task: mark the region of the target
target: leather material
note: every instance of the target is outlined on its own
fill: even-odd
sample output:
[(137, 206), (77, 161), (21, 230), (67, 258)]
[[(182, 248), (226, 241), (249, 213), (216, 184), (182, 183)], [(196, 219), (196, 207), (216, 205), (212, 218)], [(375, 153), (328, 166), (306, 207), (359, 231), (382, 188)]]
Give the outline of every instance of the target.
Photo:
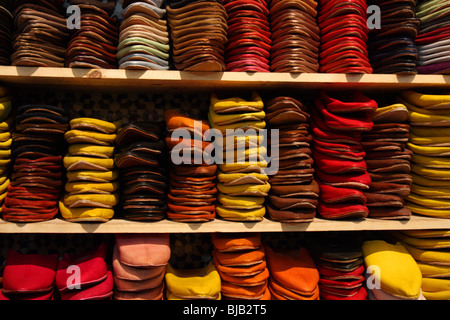
[[(197, 39), (217, 39), (219, 47), (215, 45), (207, 45), (198, 50), (190, 48), (186, 53), (179, 53), (172, 49), (174, 65), (177, 70), (194, 71), (224, 71), (226, 67), (223, 54), (220, 48), (225, 46), (227, 39), (227, 24), (210, 22), (209, 19), (227, 17), (226, 11), (222, 3), (211, 1), (205, 2), (179, 3), (180, 4), (171, 3), (166, 7), (168, 24), (170, 28), (174, 28), (183, 26), (183, 30), (173, 30), (170, 35), (174, 47), (185, 45), (186, 41)], [(201, 17), (196, 21), (196, 25), (202, 25), (198, 27), (183, 21), (184, 18), (195, 16), (196, 10), (200, 10), (205, 16)]]
[(2, 292), (7, 294), (12, 293), (42, 293), (51, 291), (55, 281), (58, 258), (57, 254), (44, 255), (36, 254), (23, 254), (14, 250), (9, 250), (7, 255), (3, 272), (3, 288)]
[(443, 300), (448, 298), (448, 281), (445, 279), (443, 279), (423, 278), (422, 281), (423, 292), (422, 292), (425, 299), (430, 300)]
[(107, 272), (106, 279), (103, 281), (84, 290), (72, 290), (65, 292), (61, 293), (61, 300), (104, 300), (102, 299), (108, 300), (113, 294), (114, 283), (113, 282), (113, 274), (109, 269)]
[[(448, 42), (449, 37), (448, 26), (448, 6), (444, 3), (427, 2), (417, 6), (416, 15), (420, 22), (420, 26), (416, 41), (419, 54), (418, 57), (418, 72), (425, 74), (447, 74), (449, 71), (449, 57), (445, 50), (445, 43)], [(430, 47), (441, 52), (440, 54), (429, 54), (427, 51)]]
[(117, 300), (146, 300), (144, 301), (153, 300), (162, 300), (164, 293), (165, 286), (162, 282), (160, 285), (154, 288), (147, 290), (140, 291), (134, 292), (124, 292), (119, 290), (115, 290), (114, 293), (114, 299)]
[(14, 12), (14, 25), (18, 35), (12, 39), (10, 44), (12, 48), (10, 60), (11, 65), (22, 66), (47, 67), (63, 67), (65, 62), (65, 57), (66, 49), (65, 45), (69, 37), (69, 32), (66, 27), (66, 19), (62, 12), (62, 4), (37, 3), (39, 4), (22, 4), (18, 5)]
[[(266, 245), (266, 254), (268, 267), (270, 271), (270, 280), (284, 288), (288, 292), (292, 292), (290, 296), (299, 296), (306, 300), (317, 300), (319, 289), (318, 291), (319, 274), (313, 259), (308, 250), (303, 247), (293, 251), (276, 251)], [(276, 287), (270, 286), (271, 291), (275, 294), (284, 292)]]
[[(167, 290), (176, 297), (183, 299), (208, 299), (210, 300), (217, 299), (220, 294), (220, 287), (221, 280), (220, 276), (212, 262), (209, 262), (205, 267), (197, 269), (175, 269), (169, 264), (165, 275), (165, 279)], [(170, 296), (167, 299), (172, 300)]]
[[(15, 116), (16, 124), (16, 133), (12, 137), (14, 148), (12, 155), (15, 161), (0, 160), (4, 168), (11, 166), (11, 178), (7, 187), (6, 180), (2, 185), (3, 189), (8, 187), (6, 196), (2, 198), (2, 215), (5, 220), (14, 221), (43, 221), (53, 219), (58, 213), (58, 207), (57, 198), (62, 189), (62, 162), (63, 158), (61, 154), (64, 131), (68, 129), (67, 109), (61, 105), (43, 105), (25, 104), (18, 106), (19, 114)], [(42, 197), (42, 193), (46, 193), (50, 196)], [(4, 109), (4, 113), (8, 114), (8, 109)], [(8, 135), (2, 139), (8, 141)]]
[[(108, 6), (102, 5), (95, 2), (83, 3), (78, 4), (81, 10), (81, 27), (71, 34), (70, 39), (70, 43), (67, 49), (67, 57), (64, 66), (71, 68), (95, 68), (113, 69), (117, 68), (117, 62), (116, 58), (118, 42), (118, 24), (117, 17), (112, 17), (113, 10), (110, 8), (116, 2), (110, 2)], [(84, 39), (93, 43), (102, 48), (100, 49), (89, 50), (88, 47), (80, 45), (77, 39)], [(97, 18), (91, 18), (94, 11)], [(101, 20), (100, 24), (95, 21)]]
[[(14, 116), (11, 113), (12, 109), (11, 90), (3, 86), (0, 90), (0, 118), (2, 121), (0, 124), (0, 171), (0, 206), (3, 204), (7, 195), (8, 188), (12, 180), (16, 179), (16, 176), (13, 177), (10, 170), (13, 165), (11, 164), (11, 160), (13, 153), (11, 149), (12, 143), (12, 125)], [(58, 179), (59, 174), (54, 174)]]
[(413, 181), (410, 194), (405, 198), (407, 206), (414, 214), (437, 217), (444, 217), (448, 216), (446, 201), (447, 197), (445, 189), (447, 182), (446, 169), (448, 165), (447, 160), (448, 150), (448, 146), (443, 138), (446, 133), (447, 122), (446, 111), (448, 108), (448, 96), (444, 94), (426, 94), (410, 90), (401, 93), (399, 98), (407, 107), (410, 115), (411, 133), (407, 144), (407, 148), (412, 151), (411, 162), (411, 174)]
[[(365, 158), (369, 153), (363, 137), (373, 131), (374, 125), (372, 117), (378, 106), (376, 102), (360, 92), (354, 92), (331, 95), (321, 91), (315, 99), (317, 110), (311, 109), (312, 119), (311, 123), (313, 140), (312, 147), (312, 154), (314, 159), (315, 177), (319, 184), (321, 192), (317, 211), (323, 217), (329, 219), (339, 219), (343, 218), (358, 219), (367, 217), (369, 213), (365, 192), (370, 188), (371, 180), (369, 169), (378, 168), (378, 159), (368, 163)], [(379, 136), (375, 136), (376, 143), (383, 143), (378, 141)]]
[[(271, 44), (271, 34), (267, 27), (269, 12), (267, 4), (254, 1), (247, 2), (239, 1), (234, 1), (223, 4), (227, 15), (227, 40), (225, 48), (225, 70), (237, 72), (270, 72), (270, 61), (265, 57), (269, 56)], [(256, 46), (261, 51), (257, 54), (253, 54)]]
[(244, 267), (253, 266), (258, 264), (264, 262), (265, 258), (265, 250), (262, 245), (260, 248), (252, 250), (248, 250), (228, 252), (219, 251), (217, 248), (214, 248), (213, 253), (212, 251), (213, 256), (217, 261), (220, 265), (228, 267)]
[(164, 288), (164, 277), (170, 256), (169, 235), (148, 234), (141, 237), (126, 235), (116, 235), (113, 251), (112, 261), (113, 275), (115, 286), (114, 295), (114, 299), (121, 300), (162, 300)]
[(167, 70), (170, 68), (169, 61), (170, 45), (169, 47), (169, 35), (166, 17), (166, 10), (161, 3), (156, 5), (151, 3), (139, 2), (124, 3), (123, 14), (124, 19), (119, 28), (119, 35), (117, 52), (118, 66), (120, 69), (157, 70)]
[[(366, 266), (377, 265), (380, 269), (381, 273), (376, 276), (381, 285), (381, 289), (387, 293), (400, 298), (412, 299), (420, 297), (422, 275), (420, 269), (415, 261), (405, 248), (401, 244), (397, 245), (393, 245), (379, 240), (373, 240), (371, 241), (365, 241), (362, 246), (363, 253)], [(402, 272), (397, 272), (400, 265)]]
[[(119, 202), (119, 193), (114, 186), (118, 184), (118, 173), (116, 164), (114, 160), (114, 141), (117, 136), (116, 132), (120, 124), (94, 118), (83, 117), (70, 119), (70, 129), (63, 135), (69, 145), (68, 153), (64, 156), (63, 163), (66, 169), (67, 182), (65, 187), (66, 192), (59, 201), (59, 208), (63, 218), (70, 221), (95, 221), (106, 222), (115, 215), (115, 208)], [(74, 186), (82, 182), (86, 184), (84, 189), (73, 190)]]
[[(2, 4), (2, 8), (0, 10), (0, 14), (2, 23), (0, 29), (0, 48), (11, 48), (12, 36), (13, 31), (14, 27), (14, 21), (13, 10), (12, 5), (6, 4)], [(11, 49), (0, 49), (0, 65), (10, 65), (11, 63), (10, 59), (11, 53)]]
[(117, 290), (123, 292), (137, 292), (150, 290), (160, 286), (164, 279), (165, 273), (164, 269), (162, 272), (154, 277), (148, 279), (137, 281), (131, 281), (118, 278), (114, 276), (114, 285)]
[[(245, 130), (252, 128), (266, 128), (265, 118), (266, 114), (263, 108), (264, 104), (260, 96), (255, 91), (245, 96), (236, 96), (228, 97), (220, 96), (214, 93), (210, 97), (210, 106), (208, 114), (208, 118), (213, 129), (217, 129), (225, 134), (223, 141), (225, 147), (224, 162), (220, 167), (225, 168), (225, 172), (219, 169), (216, 174), (217, 180), (218, 198), (219, 202), (216, 207), (216, 212), (222, 219), (233, 221), (261, 221), (266, 213), (264, 202), (264, 197), (270, 189), (269, 177), (264, 170), (267, 166), (264, 158), (267, 152), (266, 148), (259, 145), (258, 142), (262, 142), (261, 137), (254, 134), (241, 137), (228, 141), (226, 134), (229, 129)], [(233, 159), (227, 159), (229, 151), (234, 153)], [(238, 163), (241, 159), (245, 160), (242, 164)], [(235, 159), (239, 159), (237, 163)]]
[(227, 234), (212, 234), (211, 239), (215, 248), (220, 251), (224, 252), (244, 250), (256, 249), (261, 246), (261, 235), (258, 233), (248, 235), (241, 235), (239, 238), (236, 234), (232, 236)]
[(270, 4), (270, 21), (272, 33), (271, 68), (271, 72), (289, 72), (293, 73), (312, 72), (317, 72), (319, 68), (317, 47), (319, 47), (319, 29), (315, 19), (317, 15), (316, 7), (318, 3), (310, 4), (291, 3), (287, 1), (278, 1)]
[[(351, 1), (339, 2), (334, 1), (328, 2), (321, 6), (317, 12), (317, 21), (320, 28), (320, 48), (322, 53), (319, 59), (320, 67), (318, 71), (328, 73), (372, 73), (374, 69), (370, 66), (368, 55), (364, 53), (367, 51), (367, 44), (369, 31), (365, 23), (360, 22), (365, 20), (367, 16), (366, 10), (368, 5), (360, 1)], [(354, 50), (350, 47), (336, 53), (336, 51), (326, 51), (329, 49), (338, 45), (340, 39), (347, 40), (353, 40), (360, 43), (359, 50)], [(341, 21), (348, 21), (351, 23), (343, 24)], [(333, 41), (333, 45), (328, 44)]]
[(167, 265), (168, 257), (170, 257), (169, 236), (167, 235), (150, 234), (148, 235), (138, 237), (130, 235), (116, 235), (116, 244), (118, 252), (118, 258), (124, 265), (132, 267), (157, 267)]
[[(107, 247), (105, 243), (101, 243), (98, 247), (89, 251), (76, 254), (64, 254), (63, 258), (58, 263), (55, 284), (60, 292), (67, 292), (71, 290), (80, 291), (84, 290), (92, 285), (96, 285), (106, 280), (107, 276), (108, 268), (106, 261)], [(80, 287), (71, 288), (69, 278), (70, 273), (68, 268), (75, 265), (80, 268), (82, 276), (79, 283), (76, 284)]]
[[(217, 170), (217, 165), (213, 164), (209, 165), (205, 163), (199, 164), (191, 163), (176, 165), (172, 163), (169, 166), (169, 176), (168, 205), (167, 217), (172, 220), (183, 222), (203, 222), (215, 219), (215, 203), (217, 191), (214, 184)], [(170, 153), (172, 148), (182, 147), (187, 148), (194, 152), (198, 152), (203, 153), (208, 144), (202, 142), (203, 134), (210, 128), (207, 123), (198, 121), (174, 110), (167, 110), (165, 114), (166, 125), (169, 131), (165, 138)], [(172, 139), (172, 133), (178, 129), (186, 129), (192, 133), (189, 139), (182, 138)], [(208, 197), (201, 197), (199, 194), (208, 195)]]
[[(271, 146), (279, 146), (279, 167), (277, 172), (270, 176), (269, 181), (272, 187), (268, 198), (267, 211), (271, 220), (286, 222), (310, 222), (314, 220), (316, 207), (318, 203), (318, 197), (319, 189), (317, 183), (314, 179), (314, 172), (311, 145), (313, 138), (310, 134), (308, 125), (310, 118), (309, 108), (297, 99), (286, 96), (279, 96), (268, 100), (266, 107), (266, 119), (271, 129), (278, 129), (278, 145), (273, 140), (273, 136), (269, 140)], [(298, 126), (293, 128), (290, 126)]]
[(415, 42), (416, 37), (419, 31), (420, 20), (416, 16), (416, 3), (411, 2), (395, 3), (377, 1), (377, 5), (379, 5), (383, 16), (383, 20), (379, 29), (370, 31), (370, 39), (368, 43), (370, 60), (374, 69), (374, 73), (412, 74), (418, 73), (417, 67), (418, 51)]

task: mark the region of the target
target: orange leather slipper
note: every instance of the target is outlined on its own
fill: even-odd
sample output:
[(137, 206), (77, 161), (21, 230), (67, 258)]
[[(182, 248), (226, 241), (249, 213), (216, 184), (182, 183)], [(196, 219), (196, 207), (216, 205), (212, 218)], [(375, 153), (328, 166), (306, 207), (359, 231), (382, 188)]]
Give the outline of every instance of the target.
[(222, 281), (221, 287), (222, 295), (227, 298), (244, 299), (258, 300), (263, 297), (267, 287), (267, 282), (264, 282), (263, 284), (255, 286), (245, 286), (235, 285), (226, 281)]
[(255, 275), (249, 276), (234, 276), (221, 272), (223, 271), (217, 270), (223, 282), (224, 281), (229, 282), (229, 283), (241, 286), (256, 286), (264, 284), (270, 276), (269, 271), (266, 267), (263, 271)]
[(211, 239), (215, 248), (219, 251), (225, 252), (232, 251), (249, 250), (253, 249), (257, 249), (261, 247), (261, 233), (244, 234), (240, 234), (232, 233), (231, 234), (225, 233), (211, 233)]
[(174, 110), (167, 110), (164, 114), (164, 120), (165, 118), (166, 125), (169, 131), (174, 130), (179, 128), (194, 129), (195, 128), (195, 124), (199, 123), (199, 128), (202, 132), (195, 132), (200, 134), (204, 134), (210, 127), (207, 121), (196, 120), (178, 111)]
[(226, 253), (218, 251), (215, 247), (213, 250), (213, 254), (216, 258), (219, 263), (224, 266), (249, 266), (257, 264), (262, 262), (265, 258), (265, 254), (264, 247), (262, 247), (257, 250), (244, 251), (232, 252), (226, 252)]
[(318, 284), (320, 276), (314, 261), (308, 250), (304, 247), (297, 250), (275, 250), (266, 245), (266, 258), (271, 277), (281, 285), (301, 295), (310, 295), (314, 294)]
[(309, 296), (305, 295), (302, 295), (290, 290), (287, 288), (281, 285), (271, 278), (269, 282), (269, 287), (271, 291), (289, 300), (318, 300), (319, 298), (319, 289), (318, 285), (315, 289), (313, 294)]
[(265, 269), (267, 268), (267, 264), (265, 260), (264, 260), (260, 263), (250, 266), (241, 266), (243, 267), (237, 266), (224, 266), (219, 263), (216, 258), (217, 257), (213, 257), (213, 260), (215, 264), (217, 269), (226, 274), (234, 276), (248, 276), (255, 275), (261, 272)]

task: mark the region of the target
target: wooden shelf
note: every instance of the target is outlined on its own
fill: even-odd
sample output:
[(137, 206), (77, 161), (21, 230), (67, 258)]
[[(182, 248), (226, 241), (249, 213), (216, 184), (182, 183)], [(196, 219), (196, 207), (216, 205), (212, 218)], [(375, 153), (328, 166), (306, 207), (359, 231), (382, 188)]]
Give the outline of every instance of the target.
[(342, 74), (306, 73), (302, 74), (274, 73), (217, 72), (213, 73), (150, 70), (145, 71), (113, 69), (83, 69), (32, 67), (0, 66), (0, 84), (12, 86), (21, 86), (44, 87), (48, 89), (64, 88), (66, 90), (125, 90), (129, 91), (142, 90), (150, 91), (191, 90), (199, 91), (206, 90), (222, 90), (231, 89), (235, 90), (264, 89), (299, 89), (303, 90), (320, 89), (338, 89), (381, 90), (385, 91), (428, 88), (437, 89), (450, 87), (450, 75), (401, 75), (379, 74)]
[[(410, 89), (448, 90), (450, 86), (450, 75), (401, 75), (379, 74), (325, 74), (317, 73), (305, 74), (271, 73), (220, 72), (212, 73), (172, 71), (147, 71), (108, 69), (82, 69), (0, 66), (0, 85), (23, 89), (29, 88), (50, 90), (81, 91), (150, 92), (204, 92), (220, 90), (300, 90), (307, 92), (311, 90), (324, 89), (330, 90), (351, 89), (384, 93)], [(301, 223), (291, 224), (274, 222), (266, 219), (256, 223), (245, 223), (226, 221), (218, 219), (207, 223), (180, 223), (167, 220), (155, 222), (136, 222), (119, 219), (113, 219), (105, 223), (82, 223), (70, 222), (59, 219), (44, 222), (28, 223), (15, 223), (0, 221), (0, 233), (199, 233), (222, 232), (310, 232), (379, 230), (430, 229), (450, 229), (450, 219), (442, 219), (414, 216), (408, 221), (397, 221), (366, 219), (359, 221), (335, 221), (316, 218), (313, 223)]]
[(32, 233), (59, 234), (69, 233), (73, 234), (88, 233), (94, 234), (123, 233), (206, 233), (221, 232), (225, 233), (236, 232), (308, 232), (341, 231), (366, 231), (389, 230), (410, 230), (433, 229), (450, 229), (450, 219), (443, 219), (418, 216), (412, 216), (409, 221), (395, 220), (364, 219), (362, 220), (340, 221), (328, 220), (317, 218), (312, 223), (298, 223), (292, 224), (276, 222), (266, 219), (260, 222), (235, 222), (218, 219), (205, 223), (184, 223), (167, 220), (152, 222), (141, 222), (131, 221), (115, 218), (105, 223), (93, 223), (69, 222), (58, 218), (46, 222), (17, 223), (0, 221), (0, 233)]

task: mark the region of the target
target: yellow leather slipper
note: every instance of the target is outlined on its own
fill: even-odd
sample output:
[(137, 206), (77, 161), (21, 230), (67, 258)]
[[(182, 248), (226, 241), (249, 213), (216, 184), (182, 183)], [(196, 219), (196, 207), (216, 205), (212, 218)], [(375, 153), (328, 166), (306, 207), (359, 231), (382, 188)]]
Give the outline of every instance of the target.
[(442, 250), (425, 250), (414, 247), (404, 243), (403, 244), (408, 251), (417, 262), (440, 265), (450, 265), (450, 253)]
[(235, 196), (231, 196), (223, 194), (219, 192), (217, 197), (218, 201), (222, 204), (222, 207), (230, 209), (255, 209), (260, 208), (264, 205), (265, 197), (257, 197)]
[(413, 247), (424, 250), (434, 250), (445, 249), (450, 248), (450, 239), (446, 238), (419, 238), (411, 237), (407, 235), (403, 232), (395, 232), (395, 236), (401, 241)]
[(422, 290), (426, 292), (433, 292), (450, 291), (450, 279), (427, 278), (426, 278), (422, 278)]
[(261, 184), (247, 184), (241, 185), (225, 186), (222, 182), (217, 182), (216, 186), (219, 192), (229, 195), (234, 196), (267, 196), (269, 192), (271, 187), (269, 183)]
[(77, 182), (70, 182), (65, 184), (65, 191), (69, 193), (75, 194), (80, 193), (107, 193), (114, 192), (118, 190), (120, 185), (119, 181), (115, 180), (117, 181), (103, 183)]
[(113, 156), (115, 147), (113, 146), (100, 146), (88, 144), (71, 144), (68, 149), (68, 153), (73, 156), (88, 156), (104, 158), (110, 158)]
[(446, 188), (430, 187), (426, 187), (418, 185), (414, 183), (411, 186), (411, 192), (420, 196), (435, 199), (446, 199), (450, 200), (450, 189)]
[(420, 107), (429, 108), (436, 108), (445, 107), (446, 109), (450, 108), (450, 95), (440, 94), (442, 95), (436, 94), (425, 94), (421, 93), (411, 90), (406, 90), (400, 94), (405, 100), (412, 104)]
[(260, 208), (256, 209), (232, 209), (226, 208), (221, 205), (216, 205), (216, 213), (221, 217), (226, 220), (235, 221), (261, 221), (265, 215), (266, 211), (265, 207)]
[(421, 271), (413, 257), (409, 253), (405, 247), (400, 244), (393, 245), (382, 240), (371, 240), (363, 242), (362, 247), (363, 254), (366, 267), (375, 266), (380, 269), (370, 277), (374, 277), (380, 284), (382, 290), (394, 296), (411, 299), (420, 297), (422, 276)]
[(264, 174), (254, 173), (224, 173), (219, 171), (217, 174), (217, 179), (226, 186), (232, 186), (250, 184), (265, 184), (269, 179), (268, 175)]
[(103, 171), (89, 170), (80, 170), (76, 171), (70, 171), (65, 174), (69, 182), (81, 181), (82, 182), (101, 182), (99, 183), (115, 181), (119, 176), (118, 170)]
[(232, 108), (232, 112), (238, 112), (241, 110), (247, 111), (250, 109), (255, 111), (262, 110), (264, 106), (263, 101), (257, 92), (253, 91), (250, 99), (246, 100), (242, 98), (238, 97), (232, 97), (223, 99), (219, 99), (215, 93), (212, 93), (210, 97), (210, 106), (217, 112), (223, 112), (228, 110)]
[(450, 171), (446, 169), (429, 168), (420, 166), (412, 163), (410, 167), (412, 172), (423, 177), (435, 180), (449, 180), (450, 178)]
[(235, 113), (227, 114), (229, 113), (221, 114), (217, 114), (215, 111), (213, 106), (211, 105), (209, 109), (210, 117), (213, 122), (217, 125), (224, 126), (242, 122), (253, 121), (259, 121), (264, 120), (266, 113), (265, 115), (264, 109), (256, 112), (249, 112)]
[(106, 208), (90, 207), (70, 208), (63, 203), (62, 199), (59, 203), (59, 209), (62, 217), (67, 220), (72, 221), (81, 222), (85, 221), (104, 222), (108, 221), (113, 218), (114, 214), (114, 209)]
[(79, 143), (90, 143), (102, 145), (110, 145), (114, 144), (116, 138), (116, 134), (102, 133), (90, 131), (86, 131), (73, 129), (66, 132), (64, 136), (68, 143), (72, 144)]
[(446, 188), (450, 188), (450, 181), (446, 180), (442, 180), (432, 179), (424, 177), (419, 174), (414, 174), (416, 173), (412, 172), (411, 175), (413, 179), (413, 183), (419, 185), (429, 187)]
[(417, 154), (413, 154), (411, 158), (411, 161), (423, 167), (438, 168), (450, 168), (450, 158), (442, 157), (425, 156)]
[(221, 289), (221, 279), (217, 270), (212, 261), (210, 261), (205, 267), (193, 269), (174, 269), (170, 263), (167, 266), (165, 277), (166, 286), (168, 291), (174, 295), (183, 299), (215, 299), (219, 296)]
[(450, 155), (450, 147), (439, 147), (419, 145), (414, 144), (408, 141), (407, 146), (408, 148), (415, 153), (422, 155), (437, 156), (445, 156)]
[(118, 203), (119, 199), (119, 193), (109, 194), (70, 194), (66, 193), (63, 198), (64, 204), (71, 208), (89, 207), (113, 208)]
[(426, 216), (440, 218), (450, 218), (450, 210), (442, 209), (435, 209), (426, 207), (410, 202), (406, 202), (405, 204), (408, 209), (412, 212), (416, 214)]
[(420, 145), (432, 147), (446, 147), (450, 146), (450, 142), (448, 138), (449, 137), (431, 136), (429, 137), (417, 136), (411, 133), (409, 136), (409, 142), (416, 145)]
[(103, 158), (85, 157), (77, 156), (72, 156), (68, 154), (64, 157), (63, 162), (64, 166), (68, 171), (89, 170), (108, 171), (112, 170), (115, 166), (114, 159), (110, 158), (105, 159)]
[(111, 122), (103, 120), (92, 118), (83, 117), (77, 118), (71, 120), (69, 124), (71, 129), (82, 130), (93, 130), (98, 131), (104, 133), (115, 133), (121, 125), (121, 121), (115, 122)]

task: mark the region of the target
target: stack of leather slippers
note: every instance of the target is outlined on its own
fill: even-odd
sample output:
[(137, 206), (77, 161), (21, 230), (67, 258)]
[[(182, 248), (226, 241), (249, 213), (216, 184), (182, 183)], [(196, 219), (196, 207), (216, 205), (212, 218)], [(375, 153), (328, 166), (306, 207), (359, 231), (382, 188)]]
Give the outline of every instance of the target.
[(165, 295), (165, 300), (221, 300), (221, 278), (213, 262), (211, 261), (203, 267), (188, 269), (174, 268), (169, 262), (165, 276), (165, 282), (166, 286)]
[(319, 284), (320, 298), (323, 300), (367, 300), (367, 290), (365, 286), (365, 268), (361, 246), (355, 243), (325, 243), (313, 244), (313, 252), (320, 277)]
[(272, 72), (309, 73), (315, 73), (319, 71), (319, 61), (320, 31), (316, 20), (318, 12), (318, 2), (314, 0), (312, 1), (300, 1), (280, 0), (270, 2), (270, 22), (272, 37), (272, 44), (270, 58)]
[(0, 294), (0, 300), (53, 300), (55, 296), (54, 288), (55, 286), (56, 273), (59, 256), (58, 254), (36, 254), (22, 253), (11, 248), (7, 253), (2, 280), (3, 287)]
[[(264, 104), (261, 97), (254, 91), (250, 97), (220, 97), (215, 94), (211, 94), (210, 106), (208, 114), (208, 118), (212, 128), (220, 131), (223, 136), (223, 144), (224, 148), (223, 163), (219, 165), (217, 175), (218, 203), (216, 207), (217, 214), (225, 220), (236, 221), (261, 221), (266, 213), (264, 202), (270, 188), (269, 177), (265, 171), (267, 164), (266, 157), (267, 149), (263, 140), (265, 136), (260, 134), (260, 130), (265, 128), (266, 124), (265, 120)], [(236, 133), (236, 137), (228, 136), (230, 132)]]
[[(108, 247), (105, 243), (101, 243), (98, 247), (87, 251), (74, 253), (64, 253), (62, 257), (58, 262), (55, 284), (59, 294), (60, 300), (110, 300), (113, 294), (113, 289), (114, 285), (111, 267), (107, 261)], [(79, 278), (73, 279), (74, 270), (78, 270)]]
[(255, 233), (250, 235), (246, 234), (233, 234), (211, 233), (211, 239), (214, 247), (212, 255), (214, 264), (221, 278), (221, 291), (223, 299), (228, 300), (270, 300), (270, 292), (268, 288), (268, 284), (269, 272), (266, 261), (264, 247), (261, 241), (261, 233)]
[(162, 1), (124, 1), (122, 4), (123, 11), (122, 13), (124, 20), (120, 23), (117, 53), (118, 67), (122, 69), (169, 70), (169, 59), (170, 51), (168, 27), (166, 17), (166, 9), (162, 5)]
[(310, 222), (314, 220), (319, 196), (319, 187), (314, 178), (314, 163), (311, 150), (312, 136), (309, 130), (310, 113), (307, 106), (292, 97), (280, 96), (267, 101), (265, 107), (266, 115), (265, 119), (269, 130), (278, 130), (278, 139), (270, 139), (271, 150), (278, 150), (278, 171), (269, 177), (271, 188), (266, 206), (271, 220), (287, 222)]
[(115, 161), (116, 166), (119, 170), (120, 178), (120, 203), (119, 203), (121, 214), (127, 220), (154, 221), (164, 219), (167, 211), (167, 206), (166, 202), (168, 185), (168, 180), (167, 169), (165, 168), (164, 157), (166, 156), (163, 132), (164, 128), (162, 123), (138, 122), (133, 122), (122, 126), (118, 129), (115, 144), (116, 148)]
[(316, 210), (321, 217), (329, 219), (357, 219), (367, 217), (368, 213), (364, 191), (368, 191), (371, 181), (365, 160), (366, 153), (364, 149), (378, 150), (379, 142), (372, 145), (362, 143), (362, 134), (371, 131), (373, 127), (372, 114), (377, 107), (377, 103), (360, 92), (345, 92), (341, 95), (335, 92), (333, 96), (321, 91), (315, 98), (315, 108), (311, 108), (313, 144), (312, 153), (315, 165), (315, 176), (320, 188), (320, 200)]
[(113, 15), (116, 5), (116, 1), (108, 1), (105, 3), (101, 1), (85, 0), (71, 0), (69, 4), (78, 6), (81, 12), (80, 21), (80, 28), (72, 30), (67, 48), (65, 67), (74, 68), (92, 68), (113, 69), (117, 68), (117, 61), (118, 31), (118, 21), (117, 17)]
[(12, 152), (11, 148), (12, 144), (13, 120), (14, 115), (12, 111), (12, 99), (10, 90), (5, 87), (0, 87), (0, 164), (0, 214), (1, 212), (1, 207), (7, 194), (7, 189), (10, 183), (11, 159)]
[(319, 57), (320, 67), (319, 71), (323, 73), (345, 73), (370, 74), (374, 71), (369, 61), (367, 50), (368, 35), (369, 31), (367, 25), (367, 5), (365, 0), (351, 1), (331, 1), (321, 0), (319, 8), (317, 20), (320, 30), (320, 52)]
[(402, 1), (394, 2), (383, 0), (368, 0), (367, 5), (375, 5), (379, 7), (381, 15), (380, 20), (380, 27), (371, 29), (369, 33), (368, 47), (369, 57), (374, 73), (393, 74), (417, 74), (417, 69), (418, 50), (415, 43), (415, 39), (418, 33), (420, 23), (419, 19), (415, 17), (416, 5), (416, 1)]
[(70, 128), (64, 136), (68, 145), (68, 151), (63, 160), (66, 173), (65, 193), (59, 201), (59, 206), (62, 217), (67, 220), (75, 222), (90, 221), (104, 222), (113, 218), (119, 199), (119, 185), (118, 181), (119, 175), (114, 159), (116, 133), (120, 124), (98, 119), (81, 117), (70, 120)]
[(374, 144), (378, 142), (384, 143), (384, 150), (378, 151), (367, 148), (365, 160), (371, 180), (370, 189), (364, 192), (367, 199), (366, 204), (369, 210), (368, 218), (387, 219), (409, 219), (411, 215), (411, 211), (405, 205), (405, 199), (410, 193), (412, 181), (410, 160), (411, 162), (412, 152), (405, 146), (409, 139), (409, 134), (410, 126), (408, 123), (409, 114), (406, 106), (400, 103), (394, 103), (381, 106), (374, 113), (372, 118), (374, 125), (372, 131), (363, 135), (363, 143)]
[(225, 50), (226, 71), (243, 72), (270, 72), (270, 59), (271, 37), (270, 26), (268, 21), (269, 11), (266, 1), (259, 1), (225, 0), (224, 5), (228, 17), (227, 22), (228, 26), (227, 33), (228, 41)]
[(425, 0), (416, 6), (416, 16), (420, 21), (420, 29), (415, 41), (418, 49), (418, 72), (422, 74), (448, 74), (450, 70), (450, 55), (448, 52), (450, 37), (450, 26), (449, 19), (450, 11), (446, 2), (437, 0)]
[(54, 2), (42, 1), (21, 1), (17, 2), (14, 13), (14, 35), (12, 41), (11, 65), (18, 66), (49, 67), (64, 67), (66, 55), (66, 48), (69, 37), (65, 14), (63, 6), (64, 1), (59, 0)]
[[(204, 143), (203, 136), (210, 128), (207, 122), (194, 119), (175, 110), (167, 110), (164, 115), (167, 131), (165, 140), (170, 159), (169, 168), (169, 176), (170, 176), (167, 205), (168, 205), (167, 218), (175, 221), (184, 222), (207, 222), (215, 219), (216, 215), (216, 208), (215, 204), (217, 199), (216, 177), (217, 167), (214, 163), (210, 164), (205, 161), (205, 149), (211, 143)], [(181, 139), (177, 134), (178, 129), (182, 131), (184, 135)]]
[(422, 276), (421, 270), (414, 259), (407, 250), (401, 243), (395, 244), (390, 243), (384, 240), (368, 240), (363, 242), (362, 247), (364, 261), (367, 271), (367, 287), (369, 300), (425, 300), (421, 290)]
[(226, 67), (225, 60), (225, 47), (227, 43), (227, 15), (224, 7), (222, 1), (206, 0), (208, 1), (188, 0), (170, 0), (166, 8), (168, 24), (169, 24), (172, 47), (172, 57), (175, 69), (182, 71), (195, 71), (218, 72), (225, 71)]
[(271, 294), (273, 300), (319, 300), (319, 273), (313, 258), (308, 249), (304, 247), (297, 249), (271, 248), (267, 243), (265, 246), (267, 265), (270, 273), (269, 282), (269, 287)]
[(64, 139), (64, 135), (68, 128), (67, 109), (61, 105), (31, 105), (25, 104), (18, 107), (15, 116), (15, 131), (12, 138), (12, 169), (10, 181), (2, 210), (3, 219), (10, 221), (25, 222), (50, 220), (58, 214), (58, 199), (63, 189), (63, 156), (66, 148)]
[(411, 168), (412, 182), (410, 194), (406, 198), (406, 206), (415, 214), (441, 218), (450, 218), (449, 202), (450, 198), (449, 167), (450, 146), (448, 139), (450, 120), (450, 96), (443, 94), (426, 94), (409, 90), (401, 93), (398, 98), (409, 110), (410, 137), (406, 147), (412, 151)]
[(12, 37), (14, 28), (13, 3), (12, 1), (2, 1), (0, 7), (0, 22), (1, 20), (0, 29), (0, 65), (5, 65), (7, 66), (11, 64), (10, 60), (11, 52)]
[(415, 260), (421, 270), (422, 276), (422, 283), (421, 287), (423, 296), (428, 300), (446, 300), (450, 299), (450, 257), (448, 249), (450, 245), (448, 230), (406, 230), (396, 232), (396, 237), (408, 251)]
[(162, 300), (164, 296), (165, 283), (164, 279), (171, 253), (170, 244), (170, 238), (169, 234), (148, 234), (142, 235), (120, 234), (116, 234), (112, 260), (114, 284), (114, 294), (113, 298), (116, 300)]

